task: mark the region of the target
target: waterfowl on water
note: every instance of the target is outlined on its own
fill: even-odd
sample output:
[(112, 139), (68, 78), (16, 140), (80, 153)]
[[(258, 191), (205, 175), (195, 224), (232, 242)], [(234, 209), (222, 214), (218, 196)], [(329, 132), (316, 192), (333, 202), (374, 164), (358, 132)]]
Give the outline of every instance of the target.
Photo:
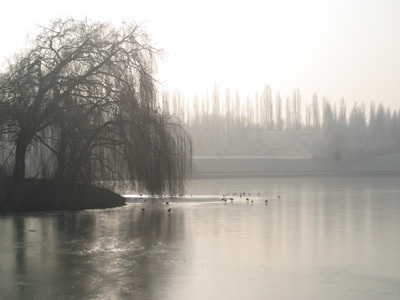
[(173, 208), (169, 208), (168, 211), (168, 213), (170, 213), (172, 209)]

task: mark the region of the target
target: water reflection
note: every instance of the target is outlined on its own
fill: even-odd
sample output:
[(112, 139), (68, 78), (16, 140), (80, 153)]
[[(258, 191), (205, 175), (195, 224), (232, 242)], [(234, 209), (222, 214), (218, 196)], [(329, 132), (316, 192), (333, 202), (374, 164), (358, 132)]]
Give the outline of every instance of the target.
[(72, 213), (17, 215), (0, 219), (1, 235), (4, 245), (1, 251), (0, 298), (15, 299), (50, 299), (54, 297), (97, 299), (102, 298), (112, 299), (135, 295), (151, 298), (153, 284), (162, 284), (163, 279), (156, 276), (172, 266), (174, 258), (178, 259), (179, 249), (175, 246), (184, 236), (184, 231), (178, 231), (184, 221), (184, 214), (168, 215), (165, 208), (158, 207), (148, 208), (143, 215), (139, 210), (139, 206), (130, 205), (122, 209), (99, 211), (91, 211)]
[[(400, 294), (400, 239), (398, 232), (400, 225), (400, 193), (396, 178), (341, 179), (337, 178), (258, 179), (201, 180), (192, 182), (189, 191), (194, 197), (174, 199), (167, 207), (165, 200), (130, 203), (125, 207), (117, 209), (84, 211), (72, 213), (36, 214), (22, 214), (0, 217), (0, 235), (2, 243), (0, 250), (0, 299), (183, 299), (357, 299), (397, 299)], [(268, 187), (268, 206), (264, 201), (265, 197), (252, 197), (253, 205), (236, 196), (234, 202), (221, 203), (219, 195), (229, 192), (249, 192), (256, 195)], [(166, 212), (172, 206), (172, 213)]]

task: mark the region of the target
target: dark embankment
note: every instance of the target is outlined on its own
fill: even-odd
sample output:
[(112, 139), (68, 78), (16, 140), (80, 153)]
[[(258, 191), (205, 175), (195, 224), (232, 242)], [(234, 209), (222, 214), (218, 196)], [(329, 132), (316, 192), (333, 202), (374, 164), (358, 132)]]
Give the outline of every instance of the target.
[(64, 211), (88, 209), (97, 209), (117, 207), (125, 205), (125, 199), (121, 196), (107, 189), (81, 184), (65, 185), (67, 184), (57, 184), (54, 180), (32, 179), (27, 179), (21, 183), (13, 183), (11, 179), (7, 178), (2, 182), (2, 188), (0, 192), (0, 212), (21, 212), (44, 211)]

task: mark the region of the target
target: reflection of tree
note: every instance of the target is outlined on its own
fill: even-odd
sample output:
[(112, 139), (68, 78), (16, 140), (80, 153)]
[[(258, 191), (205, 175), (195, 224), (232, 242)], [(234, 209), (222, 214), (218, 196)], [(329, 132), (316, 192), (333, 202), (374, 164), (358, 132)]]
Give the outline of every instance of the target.
[[(13, 217), (14, 232), (13, 232), (15, 240), (14, 243), (16, 244), (15, 251), (15, 282), (22, 283), (26, 283), (26, 279), (25, 275), (27, 270), (26, 255), (27, 257), (26, 249), (27, 251), (26, 237), (25, 218), (21, 217)], [(28, 298), (29, 296), (26, 289), (18, 287), (17, 290), (19, 297), (24, 298)]]
[(9, 251), (15, 251), (15, 258), (8, 263), (13, 267), (14, 278), (10, 278), (12, 288), (0, 292), (0, 296), (9, 295), (9, 299), (20, 298), (26, 299), (65, 298), (95, 298), (100, 299), (142, 297), (150, 299), (160, 298), (160, 291), (168, 289), (169, 272), (174, 272), (172, 261), (179, 261), (179, 245), (184, 237), (184, 214), (176, 213), (172, 215), (167, 213), (166, 207), (155, 203), (146, 207), (146, 211), (143, 215), (140, 210), (140, 206), (122, 210), (98, 211), (90, 211), (74, 213), (58, 213), (54, 215), (40, 215), (32, 217), (14, 217), (7, 220), (14, 226), (4, 226), (6, 236), (13, 236), (13, 240), (10, 244)]

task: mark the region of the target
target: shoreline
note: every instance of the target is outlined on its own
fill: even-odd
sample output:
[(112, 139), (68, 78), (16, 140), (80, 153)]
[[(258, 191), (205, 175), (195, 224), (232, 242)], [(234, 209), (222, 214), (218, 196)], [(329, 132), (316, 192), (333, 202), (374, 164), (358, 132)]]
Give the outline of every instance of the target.
[(336, 176), (368, 177), (379, 176), (400, 176), (400, 154), (391, 154), (372, 157), (345, 157), (337, 160), (327, 157), (274, 157), (246, 156), (217, 157), (207, 156), (200, 157), (198, 156), (193, 157), (193, 166), (192, 173), (188, 175), (188, 179), (209, 178), (270, 177), (299, 177), (303, 176), (312, 177), (325, 176), (323, 177)]
[(306, 177), (337, 177), (341, 176), (350, 177), (400, 177), (400, 171), (338, 171), (316, 172), (312, 172), (301, 171), (297, 172), (258, 172), (236, 173), (237, 172), (230, 173), (226, 172), (204, 173), (197, 173), (189, 175), (186, 179), (208, 179), (213, 178), (217, 179), (221, 178), (273, 178)]

